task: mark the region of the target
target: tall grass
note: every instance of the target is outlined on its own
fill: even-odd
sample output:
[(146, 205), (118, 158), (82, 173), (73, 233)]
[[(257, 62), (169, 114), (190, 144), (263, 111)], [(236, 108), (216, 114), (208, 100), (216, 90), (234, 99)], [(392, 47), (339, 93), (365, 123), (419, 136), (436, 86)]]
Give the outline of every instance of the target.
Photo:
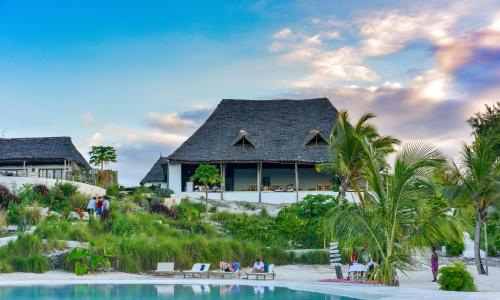
[(9, 243), (7, 246), (0, 248), (0, 272), (6, 272), (15, 271), (24, 272), (43, 273), (50, 269), (50, 263), (48, 259), (42, 255), (43, 246), (40, 238), (34, 235), (26, 234), (20, 234), (17, 240)]

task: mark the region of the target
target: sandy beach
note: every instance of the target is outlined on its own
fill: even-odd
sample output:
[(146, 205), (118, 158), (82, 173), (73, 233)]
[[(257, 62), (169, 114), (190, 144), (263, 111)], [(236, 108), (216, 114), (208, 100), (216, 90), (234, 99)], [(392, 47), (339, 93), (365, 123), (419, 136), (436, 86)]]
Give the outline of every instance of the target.
[[(429, 297), (433, 299), (475, 299), (479, 297), (483, 299), (500, 299), (500, 268), (490, 268), (490, 276), (478, 276), (472, 266), (468, 266), (475, 279), (479, 292), (475, 293), (440, 292), (438, 284), (431, 282), (431, 272), (422, 268), (408, 273), (408, 277), (400, 276), (401, 283), (399, 288), (359, 284), (319, 283), (320, 279), (336, 278), (332, 267), (321, 265), (287, 265), (276, 267), (276, 281), (262, 281), (206, 279), (190, 279), (157, 277), (147, 274), (132, 274), (116, 272), (102, 273), (93, 275), (77, 276), (72, 273), (61, 271), (51, 271), (43, 274), (21, 273), (0, 274), (0, 285), (31, 285), (84, 283), (119, 284), (137, 283), (148, 284), (172, 284), (176, 283), (191, 284), (238, 284), (287, 286), (291, 288), (334, 293), (338, 295), (354, 296), (365, 299), (417, 299), (423, 297)], [(348, 270), (345, 265), (342, 271)]]

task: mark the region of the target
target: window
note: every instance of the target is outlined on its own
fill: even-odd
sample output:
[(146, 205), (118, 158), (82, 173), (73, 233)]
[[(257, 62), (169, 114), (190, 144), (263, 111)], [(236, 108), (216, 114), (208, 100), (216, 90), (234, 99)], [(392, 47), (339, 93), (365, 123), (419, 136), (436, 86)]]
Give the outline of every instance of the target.
[(306, 140), (305, 146), (324, 146), (328, 145), (328, 142), (318, 130), (311, 130)]
[(243, 149), (248, 148), (254, 148), (255, 146), (249, 139), (248, 134), (246, 131), (242, 130), (241, 129), (238, 135), (235, 139), (231, 145), (233, 147), (239, 147)]
[(63, 176), (63, 169), (39, 169), (38, 171), (38, 175), (40, 178), (59, 179), (64, 179)]

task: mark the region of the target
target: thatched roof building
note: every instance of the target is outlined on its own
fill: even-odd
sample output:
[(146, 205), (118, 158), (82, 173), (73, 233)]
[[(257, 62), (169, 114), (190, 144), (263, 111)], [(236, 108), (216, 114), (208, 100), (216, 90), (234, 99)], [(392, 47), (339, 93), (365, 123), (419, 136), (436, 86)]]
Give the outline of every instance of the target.
[(226, 99), (222, 100), (213, 113), (201, 127), (175, 151), (167, 159), (172, 162), (245, 162), (314, 163), (325, 162), (329, 160), (327, 141), (338, 113), (336, 109), (327, 98), (300, 100), (238, 100)]
[(244, 100), (224, 99), (199, 129), (168, 157), (168, 186), (175, 192), (197, 190), (197, 183), (190, 180), (199, 164), (206, 163), (217, 165), (224, 180), (219, 187), (213, 187), (225, 191), (257, 191), (259, 201), (261, 197), (261, 191), (296, 191), (299, 199), (298, 191), (322, 191), (331, 188), (331, 176), (323, 174), (315, 168), (317, 164), (330, 161), (328, 139), (338, 114), (337, 110), (327, 98), (314, 98), (316, 99), (294, 100), (287, 99), (273, 100)]
[(75, 164), (81, 168), (90, 169), (91, 167), (74, 145), (70, 137), (43, 137), (41, 138), (0, 138), (0, 166), (34, 165), (63, 165), (66, 161), (66, 164)]
[(143, 185), (154, 185), (159, 184), (160, 186), (167, 183), (167, 177), (168, 173), (167, 169), (168, 161), (166, 157), (164, 157), (160, 156), (160, 157), (154, 164), (150, 170), (146, 175), (141, 181), (140, 184)]

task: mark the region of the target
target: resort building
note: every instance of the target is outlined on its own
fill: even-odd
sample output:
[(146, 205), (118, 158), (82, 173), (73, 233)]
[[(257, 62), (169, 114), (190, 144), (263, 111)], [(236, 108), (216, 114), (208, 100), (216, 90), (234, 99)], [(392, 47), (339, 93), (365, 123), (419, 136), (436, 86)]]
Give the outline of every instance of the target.
[(153, 186), (157, 186), (164, 189), (168, 188), (167, 176), (168, 174), (168, 161), (166, 157), (160, 157), (154, 164), (150, 170), (146, 175), (141, 181), (140, 184), (148, 187)]
[(74, 145), (70, 137), (45, 137), (41, 138), (0, 138), (0, 176), (32, 177), (71, 180), (72, 174), (84, 171), (90, 171), (91, 167)]
[(300, 100), (238, 100), (226, 99), (221, 101), (215, 110), (201, 127), (168, 157), (168, 187), (176, 193), (191, 193), (202, 192), (200, 187), (195, 183), (191, 182), (190, 178), (200, 164), (214, 164), (219, 168), (224, 179), (221, 185), (210, 188), (213, 193), (220, 193), (223, 198), (229, 200), (235, 199), (247, 201), (280, 202), (290, 202), (299, 200), (308, 194), (321, 193), (332, 193), (332, 176), (319, 172), (318, 164), (330, 161), (328, 139), (337, 116), (337, 110), (327, 98)]

